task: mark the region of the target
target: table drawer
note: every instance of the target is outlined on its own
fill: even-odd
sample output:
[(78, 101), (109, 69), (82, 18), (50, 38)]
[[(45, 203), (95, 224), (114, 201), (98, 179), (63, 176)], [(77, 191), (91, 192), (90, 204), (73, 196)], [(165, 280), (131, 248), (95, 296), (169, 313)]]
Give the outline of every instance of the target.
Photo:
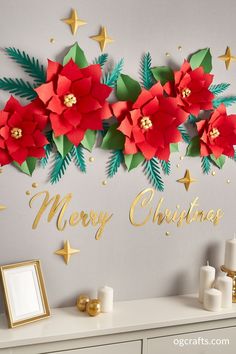
[(53, 354), (141, 354), (142, 350), (141, 341), (133, 341), (131, 342), (120, 343), (114, 344), (104, 345), (98, 346), (79, 349), (64, 351), (57, 352), (53, 352)]
[(196, 332), (185, 334), (180, 335), (163, 337), (148, 339), (148, 354), (161, 354), (165, 353), (172, 354), (183, 353), (190, 354), (220, 354), (224, 353), (231, 354), (235, 354), (236, 342), (236, 327), (229, 327), (231, 328), (226, 328), (207, 331)]

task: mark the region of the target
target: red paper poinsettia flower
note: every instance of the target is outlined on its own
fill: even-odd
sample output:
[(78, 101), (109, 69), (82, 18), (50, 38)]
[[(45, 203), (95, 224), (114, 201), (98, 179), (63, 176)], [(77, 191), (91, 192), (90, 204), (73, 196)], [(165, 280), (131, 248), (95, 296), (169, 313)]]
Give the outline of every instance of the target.
[(170, 153), (170, 143), (176, 143), (182, 140), (178, 127), (181, 124), (186, 120), (188, 114), (178, 107), (175, 98), (163, 96), (163, 89), (159, 83), (157, 83), (149, 90), (143, 89), (135, 102), (119, 102), (112, 104), (112, 109), (114, 116), (118, 118), (119, 125), (117, 129), (125, 135), (125, 139), (124, 154), (134, 154), (140, 151), (148, 161), (155, 156), (164, 160), (168, 160)]
[(48, 110), (51, 123), (55, 136), (66, 135), (69, 140), (76, 146), (80, 143), (84, 136), (87, 129), (98, 130), (102, 130), (102, 119), (110, 118), (111, 114), (106, 98), (110, 95), (112, 89), (106, 85), (100, 82), (102, 73), (100, 65), (96, 64), (80, 69), (71, 59), (64, 67), (58, 63), (49, 60), (47, 71), (47, 82), (36, 89), (35, 89), (40, 99)]
[(209, 119), (200, 121), (197, 124), (198, 133), (200, 138), (200, 156), (207, 156), (213, 154), (218, 159), (222, 154), (227, 156), (234, 157), (234, 149), (233, 147), (236, 143), (236, 115), (227, 115), (225, 106), (222, 103), (212, 114)]
[(189, 62), (185, 60), (180, 70), (174, 73), (174, 82), (167, 82), (164, 86), (165, 91), (172, 96), (176, 96), (178, 105), (182, 108), (187, 112), (196, 116), (199, 114), (200, 110), (208, 110), (213, 109), (212, 102), (214, 95), (210, 92), (209, 87), (213, 79), (213, 75), (204, 72), (203, 66), (192, 70)]
[(45, 152), (44, 147), (48, 142), (46, 138), (42, 132), (46, 125), (48, 118), (35, 100), (26, 106), (21, 106), (19, 102), (15, 98), (11, 97), (6, 104), (5, 108), (0, 113), (0, 164), (5, 165), (15, 161), (21, 164), (29, 157), (41, 158), (45, 156)]

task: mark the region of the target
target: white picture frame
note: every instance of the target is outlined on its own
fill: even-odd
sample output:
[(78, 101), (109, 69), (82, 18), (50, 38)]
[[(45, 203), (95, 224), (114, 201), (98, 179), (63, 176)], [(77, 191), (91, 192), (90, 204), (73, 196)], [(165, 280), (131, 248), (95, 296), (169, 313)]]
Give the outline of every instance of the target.
[(11, 328), (41, 319), (50, 316), (50, 310), (47, 298), (40, 262), (39, 260), (30, 261), (24, 262), (1, 266), (0, 269), (6, 310), (9, 326)]

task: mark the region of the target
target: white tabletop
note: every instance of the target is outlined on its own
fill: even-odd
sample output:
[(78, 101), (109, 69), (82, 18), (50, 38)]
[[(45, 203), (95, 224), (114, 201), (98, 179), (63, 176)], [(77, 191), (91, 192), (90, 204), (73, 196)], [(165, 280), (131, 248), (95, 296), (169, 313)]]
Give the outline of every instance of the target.
[(96, 317), (89, 317), (87, 314), (79, 312), (75, 307), (52, 309), (52, 314), (50, 318), (26, 325), (13, 329), (8, 329), (6, 319), (4, 315), (0, 315), (0, 348), (56, 341), (118, 333), (164, 327), (223, 319), (232, 318), (236, 317), (236, 304), (230, 309), (219, 312), (210, 312), (203, 310), (195, 295), (186, 295), (182, 296), (176, 296), (148, 299), (120, 302), (115, 302), (113, 313), (101, 314)]

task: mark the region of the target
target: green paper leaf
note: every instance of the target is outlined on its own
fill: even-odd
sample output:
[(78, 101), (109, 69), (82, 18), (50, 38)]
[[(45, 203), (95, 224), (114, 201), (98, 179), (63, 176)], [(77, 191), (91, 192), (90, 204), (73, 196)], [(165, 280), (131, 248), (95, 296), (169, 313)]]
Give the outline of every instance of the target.
[(142, 86), (147, 89), (149, 89), (153, 86), (154, 82), (154, 81), (151, 69), (151, 56), (149, 52), (147, 53), (146, 53), (142, 56), (140, 66), (140, 74)]
[(116, 92), (117, 98), (122, 101), (130, 101), (135, 102), (141, 91), (141, 89), (140, 84), (135, 80), (131, 78), (131, 77), (127, 75), (121, 74), (117, 81), (117, 85)]
[(57, 148), (57, 149), (63, 158), (66, 156), (69, 151), (71, 151), (73, 145), (68, 139), (65, 135), (62, 135), (56, 138), (53, 132), (53, 141), (54, 141)]
[(200, 155), (200, 141), (199, 136), (195, 136), (191, 141), (187, 148), (186, 155), (189, 156), (193, 156), (191, 157), (198, 156)]
[(212, 68), (212, 58), (209, 47), (198, 51), (191, 56), (190, 61), (191, 68), (193, 69), (197, 68), (201, 66), (203, 67), (205, 73), (207, 73), (211, 72)]
[(175, 153), (173, 152), (178, 152), (179, 150), (178, 143), (171, 143), (170, 146), (170, 152)]
[(24, 52), (25, 51), (21, 52), (20, 50), (13, 47), (9, 47), (4, 49), (8, 56), (18, 64), (22, 67), (27, 74), (34, 79), (35, 83), (39, 85), (45, 82), (46, 80), (46, 74), (43, 65), (40, 64), (38, 59), (33, 58), (35, 57), (30, 58), (29, 55)]
[(135, 154), (124, 155), (125, 162), (126, 168), (127, 166), (128, 171), (130, 171), (135, 168), (143, 162), (145, 158), (144, 157), (142, 153), (139, 152)]
[(107, 175), (110, 179), (111, 178), (116, 174), (118, 170), (121, 165), (121, 164), (124, 160), (124, 156), (122, 151), (120, 150), (116, 150), (112, 151), (112, 152), (108, 162)]
[(117, 131), (118, 124), (113, 124), (108, 130), (103, 140), (101, 147), (104, 149), (118, 150), (122, 150), (124, 146), (125, 141), (125, 137), (118, 129)]
[(21, 165), (14, 161), (13, 164), (22, 172), (30, 176), (32, 176), (33, 173), (36, 167), (37, 159), (32, 157), (30, 157), (26, 159)]
[(236, 103), (236, 96), (229, 96), (227, 97), (220, 97), (216, 99), (213, 100), (213, 106), (214, 108), (218, 108), (222, 103), (227, 107), (231, 106), (232, 104)]
[(104, 81), (102, 82), (110, 87), (114, 88), (117, 82), (118, 78), (119, 77), (123, 67), (124, 61), (123, 57), (115, 66), (112, 71), (105, 74), (102, 81)]
[(170, 67), (166, 66), (159, 66), (151, 69), (152, 73), (154, 77), (157, 81), (160, 81), (161, 85), (163, 85), (167, 82), (175, 80), (174, 79), (174, 75), (173, 71)]
[(145, 162), (144, 169), (145, 174), (150, 182), (157, 190), (162, 191), (164, 190), (164, 184), (160, 174), (160, 169), (159, 162), (157, 158), (153, 158), (150, 160)]
[(18, 96), (22, 98), (25, 98), (29, 100), (32, 100), (37, 97), (37, 93), (33, 90), (36, 86), (35, 84), (33, 85), (27, 81), (25, 81), (22, 79), (17, 79), (7, 78), (5, 77), (0, 79), (0, 89), (7, 91)]
[(216, 157), (212, 154), (211, 156), (210, 154), (210, 158), (213, 163), (220, 169), (222, 169), (223, 165), (224, 165), (226, 160), (226, 156), (224, 155), (222, 155), (218, 158), (214, 158)]
[(81, 144), (83, 147), (91, 152), (95, 143), (96, 139), (96, 133), (98, 133), (94, 130), (92, 130), (88, 129), (86, 132), (84, 137), (82, 141), (81, 140)]
[(63, 65), (65, 66), (71, 59), (81, 68), (87, 67), (88, 65), (88, 63), (83, 50), (80, 47), (77, 42), (70, 48), (70, 49), (63, 59)]
[(228, 83), (219, 83), (221, 84), (211, 85), (210, 85), (209, 89), (214, 95), (218, 95), (223, 93), (224, 92), (229, 88), (230, 84)]
[(203, 156), (201, 159), (201, 164), (202, 170), (204, 174), (209, 174), (211, 170), (211, 161), (209, 157), (207, 156)]

